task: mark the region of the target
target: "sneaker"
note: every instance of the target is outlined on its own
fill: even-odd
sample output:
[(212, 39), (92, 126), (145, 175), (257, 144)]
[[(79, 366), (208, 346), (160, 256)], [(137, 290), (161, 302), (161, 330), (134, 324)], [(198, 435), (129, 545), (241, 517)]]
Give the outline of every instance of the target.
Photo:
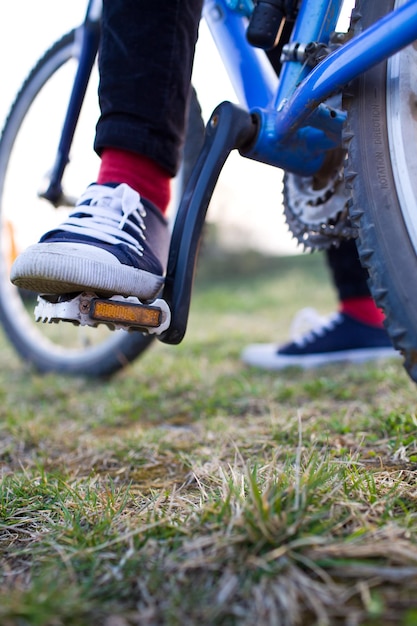
[(380, 358), (399, 357), (399, 353), (393, 348), (388, 335), (385, 329), (377, 328), (363, 323), (343, 313), (338, 313), (326, 318), (315, 315), (316, 326), (288, 343), (280, 347), (274, 344), (256, 344), (250, 345), (242, 352), (242, 360), (249, 365), (272, 370), (279, 370), (293, 365), (305, 369), (323, 366), (331, 363), (344, 362), (358, 363)]
[(94, 184), (89, 187), (76, 205), (76, 209), (63, 224), (44, 235), (37, 244), (31, 246), (17, 257), (11, 269), (11, 280), (16, 286), (43, 294), (60, 294), (84, 291), (91, 291), (106, 297), (113, 295), (135, 296), (143, 300), (152, 300), (158, 293), (163, 285), (167, 262), (170, 237), (168, 223), (158, 209), (149, 202), (140, 198), (139, 194), (126, 184), (111, 186)]

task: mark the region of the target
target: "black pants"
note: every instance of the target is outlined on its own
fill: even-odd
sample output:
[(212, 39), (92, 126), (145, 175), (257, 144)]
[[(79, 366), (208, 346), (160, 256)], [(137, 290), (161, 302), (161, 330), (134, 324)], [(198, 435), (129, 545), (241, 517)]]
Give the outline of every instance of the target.
[(327, 252), (327, 259), (333, 282), (338, 294), (339, 300), (355, 297), (365, 296), (369, 296), (370, 292), (367, 284), (368, 278), (368, 271), (362, 267), (357, 252), (355, 241), (353, 239), (344, 241), (338, 248), (334, 247), (330, 248)]
[(202, 7), (202, 0), (103, 0), (102, 34), (99, 55), (99, 69), (100, 73), (99, 96), (101, 115), (96, 128), (95, 149), (99, 155), (104, 147), (113, 147), (134, 151), (152, 158), (172, 175), (176, 174), (180, 159), (189, 94), (193, 59)]

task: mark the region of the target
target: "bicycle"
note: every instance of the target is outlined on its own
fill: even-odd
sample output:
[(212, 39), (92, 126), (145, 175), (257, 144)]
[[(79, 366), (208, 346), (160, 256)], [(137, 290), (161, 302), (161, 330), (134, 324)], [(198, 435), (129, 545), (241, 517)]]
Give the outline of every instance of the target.
[[(417, 38), (417, 1), (383, 0), (375, 4), (358, 0), (347, 35), (334, 32), (343, 2), (323, 0), (294, 1), (206, 0), (203, 14), (239, 97), (240, 107), (224, 102), (214, 111), (207, 126), (205, 142), (182, 199), (174, 225), (167, 275), (163, 293), (151, 306), (116, 297), (111, 300), (76, 295), (54, 302), (41, 297), (36, 314), (43, 321), (69, 320), (84, 327), (103, 325), (136, 330), (101, 341), (96, 348), (80, 349), (73, 358), (59, 347), (39, 349), (39, 333), (31, 344), (32, 322), (22, 322), (15, 316), (16, 302), (25, 311), (24, 297), (5, 287), (11, 248), (3, 197), (13, 126), (16, 135), (31, 103), (29, 87), (38, 79), (44, 86), (66, 59), (74, 57), (74, 45), (78, 40), (77, 74), (58, 153), (47, 187), (41, 196), (58, 205), (68, 201), (61, 184), (86, 87), (98, 46), (100, 1), (90, 0), (82, 28), (53, 46), (29, 76), (9, 115), (0, 144), (0, 190), (3, 236), (0, 290), (0, 316), (12, 342), (22, 354), (30, 352), (30, 359), (38, 368), (100, 375), (113, 372), (145, 349), (154, 335), (169, 345), (179, 343), (185, 335), (199, 242), (210, 198), (221, 170), (232, 149), (244, 156), (285, 170), (284, 188), (286, 218), (295, 236), (309, 248), (324, 248), (346, 237), (358, 236), (359, 257), (369, 270), (373, 295), (386, 314), (387, 328), (395, 347), (404, 354), (406, 370), (417, 381), (415, 358), (417, 344), (416, 297), (410, 289), (417, 269), (417, 236), (414, 216), (417, 193), (412, 175), (413, 151), (408, 139), (416, 132), (412, 114), (414, 49), (410, 44)], [(277, 44), (282, 54), (278, 62), (265, 52)], [(102, 367), (110, 356), (113, 365)]]

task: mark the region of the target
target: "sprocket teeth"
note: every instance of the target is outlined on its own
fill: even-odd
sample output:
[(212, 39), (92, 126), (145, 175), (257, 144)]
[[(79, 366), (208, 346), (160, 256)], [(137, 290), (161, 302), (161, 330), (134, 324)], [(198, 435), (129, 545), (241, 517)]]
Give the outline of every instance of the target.
[(348, 207), (350, 200), (346, 194), (342, 163), (338, 168), (332, 168), (332, 172), (326, 185), (320, 192), (313, 187), (313, 177), (299, 177), (301, 176), (286, 172), (283, 179), (284, 183), (284, 214), (289, 229), (293, 236), (305, 250), (324, 250), (339, 244), (341, 240), (357, 237), (357, 229), (351, 223), (349, 216)]

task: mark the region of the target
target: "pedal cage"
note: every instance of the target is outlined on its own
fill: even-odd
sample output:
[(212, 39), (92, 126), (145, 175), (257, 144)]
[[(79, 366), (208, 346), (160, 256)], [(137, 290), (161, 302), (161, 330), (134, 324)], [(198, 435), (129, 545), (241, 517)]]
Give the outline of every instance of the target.
[(76, 325), (96, 327), (100, 324), (106, 324), (112, 331), (121, 329), (144, 332), (157, 335), (163, 332), (169, 327), (171, 319), (171, 313), (167, 302), (162, 299), (157, 299), (151, 303), (144, 304), (135, 297), (112, 296), (111, 298), (102, 298), (93, 293), (84, 292), (77, 294), (68, 294), (64, 296), (38, 296), (38, 302), (34, 312), (36, 321), (46, 323), (58, 323), (62, 321), (70, 322)]

